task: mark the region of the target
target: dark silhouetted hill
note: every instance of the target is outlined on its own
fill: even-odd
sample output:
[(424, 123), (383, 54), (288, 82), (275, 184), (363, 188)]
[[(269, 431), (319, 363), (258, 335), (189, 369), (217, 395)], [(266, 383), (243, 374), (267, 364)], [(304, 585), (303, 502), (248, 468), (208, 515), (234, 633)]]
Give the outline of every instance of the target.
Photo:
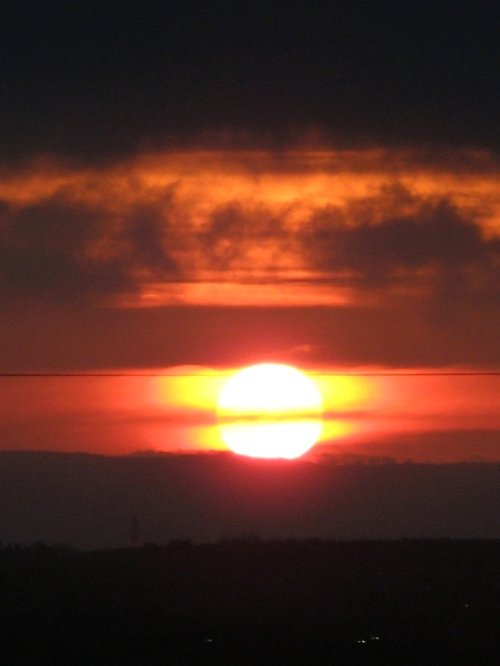
[(382, 539), (417, 538), (500, 538), (500, 463), (420, 464), (340, 464), (333, 458), (316, 462), (252, 460), (227, 454), (108, 457), (80, 454), (1, 452), (0, 457), (0, 541), (6, 544), (28, 544), (39, 541), (51, 544), (64, 543), (79, 548), (90, 549), (128, 546), (133, 532), (136, 542), (165, 543), (175, 539), (191, 539), (197, 543), (252, 534), (265, 538)]

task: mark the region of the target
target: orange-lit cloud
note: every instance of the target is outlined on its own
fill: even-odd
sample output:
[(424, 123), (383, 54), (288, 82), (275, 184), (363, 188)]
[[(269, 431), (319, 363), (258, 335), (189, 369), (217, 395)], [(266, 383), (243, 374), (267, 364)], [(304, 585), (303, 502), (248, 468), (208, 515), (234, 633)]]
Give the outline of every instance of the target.
[(366, 302), (374, 288), (386, 291), (423, 289), (465, 292), (475, 298), (491, 298), (496, 290), (500, 254), (499, 237), (500, 191), (497, 165), (487, 153), (450, 151), (437, 160), (417, 151), (363, 150), (357, 151), (299, 150), (277, 153), (258, 151), (196, 151), (137, 157), (112, 167), (71, 169), (46, 160), (0, 178), (0, 292), (7, 298), (92, 299), (120, 305), (165, 305), (176, 303), (263, 305)]

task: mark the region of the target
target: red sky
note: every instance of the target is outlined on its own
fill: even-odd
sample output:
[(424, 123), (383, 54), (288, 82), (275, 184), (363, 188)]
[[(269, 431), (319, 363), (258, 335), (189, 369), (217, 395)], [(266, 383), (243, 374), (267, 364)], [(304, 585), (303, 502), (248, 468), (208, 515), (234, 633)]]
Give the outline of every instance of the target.
[[(2, 448), (84, 450), (107, 453), (129, 453), (133, 451), (221, 448), (220, 436), (213, 424), (217, 392), (228, 369), (263, 360), (292, 363), (318, 374), (329, 418), (316, 452), (435, 460), (499, 459), (498, 426), (500, 391), (497, 377), (416, 377), (340, 379), (336, 372), (493, 372), (499, 369), (498, 292), (500, 261), (500, 192), (497, 163), (487, 151), (451, 150), (434, 157), (421, 150), (369, 149), (334, 150), (316, 145), (280, 151), (250, 150), (198, 150), (143, 154), (109, 166), (70, 166), (48, 156), (3, 173), (0, 183), (1, 248), (0, 289), (4, 305), (0, 318), (1, 371), (5, 373), (114, 372), (175, 372), (172, 367), (196, 366), (181, 396), (178, 377), (159, 401), (151, 379), (3, 379)], [(442, 432), (460, 433), (445, 443)], [(419, 440), (397, 444), (409, 436)]]

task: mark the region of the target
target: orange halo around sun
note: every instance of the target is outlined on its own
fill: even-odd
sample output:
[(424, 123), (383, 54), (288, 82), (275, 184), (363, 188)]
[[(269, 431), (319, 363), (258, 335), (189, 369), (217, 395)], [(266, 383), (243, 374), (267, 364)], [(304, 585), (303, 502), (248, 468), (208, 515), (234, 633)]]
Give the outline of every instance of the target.
[(322, 401), (320, 393), (314, 382), (301, 371), (289, 365), (270, 363), (265, 363), (247, 367), (239, 371), (228, 379), (220, 392), (217, 404), (221, 437), (230, 450), (238, 454), (254, 457), (267, 458), (296, 458), (307, 452), (317, 442), (322, 430)]

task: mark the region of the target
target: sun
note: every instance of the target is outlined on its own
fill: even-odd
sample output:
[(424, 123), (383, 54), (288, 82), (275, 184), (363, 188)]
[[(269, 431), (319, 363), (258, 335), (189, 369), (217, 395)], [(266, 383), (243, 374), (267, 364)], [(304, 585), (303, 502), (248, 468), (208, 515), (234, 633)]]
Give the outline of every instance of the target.
[(233, 375), (226, 381), (219, 395), (217, 403), (220, 433), (223, 440), (230, 450), (238, 454), (262, 458), (296, 458), (307, 452), (317, 442), (322, 430), (322, 400), (321, 395), (313, 380), (303, 372), (289, 365), (270, 363), (263, 363), (244, 368)]

